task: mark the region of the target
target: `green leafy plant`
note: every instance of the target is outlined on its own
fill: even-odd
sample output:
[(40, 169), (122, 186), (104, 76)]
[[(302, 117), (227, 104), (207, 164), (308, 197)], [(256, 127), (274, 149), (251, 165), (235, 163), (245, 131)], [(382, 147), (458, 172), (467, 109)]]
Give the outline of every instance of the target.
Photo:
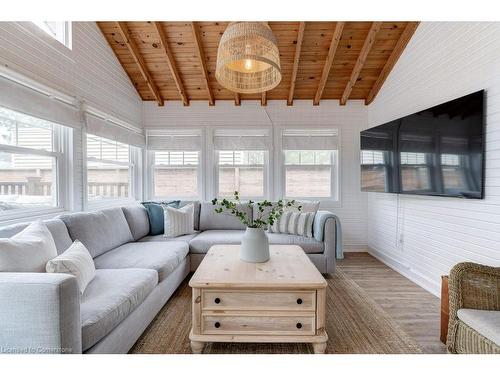
[(221, 199), (214, 198), (211, 203), (215, 206), (215, 212), (222, 214), (229, 214), (237, 218), (246, 226), (252, 228), (266, 228), (273, 225), (282, 215), (285, 209), (285, 208), (296, 207), (299, 211), (303, 208), (301, 205), (297, 205), (295, 200), (286, 201), (280, 200), (274, 203), (267, 200), (256, 202), (250, 200), (245, 204), (253, 210), (253, 204), (257, 204), (258, 214), (256, 218), (248, 218), (246, 213), (238, 209), (238, 205), (242, 204), (238, 191), (234, 191), (234, 199), (230, 200), (225, 198)]

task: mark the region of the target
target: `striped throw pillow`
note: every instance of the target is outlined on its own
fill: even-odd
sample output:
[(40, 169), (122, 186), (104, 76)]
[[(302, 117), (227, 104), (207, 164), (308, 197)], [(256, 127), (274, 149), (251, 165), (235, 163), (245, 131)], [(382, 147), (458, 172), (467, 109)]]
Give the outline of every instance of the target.
[(171, 238), (177, 237), (182, 235), (194, 233), (194, 204), (191, 203), (178, 209), (173, 207), (164, 205), (163, 207), (164, 211), (164, 237)]
[(269, 227), (269, 232), (274, 233), (281, 233), (298, 235), (308, 237), (310, 238), (313, 237), (313, 225), (315, 214), (315, 212), (301, 212), (285, 211), (282, 215), (279, 220)]

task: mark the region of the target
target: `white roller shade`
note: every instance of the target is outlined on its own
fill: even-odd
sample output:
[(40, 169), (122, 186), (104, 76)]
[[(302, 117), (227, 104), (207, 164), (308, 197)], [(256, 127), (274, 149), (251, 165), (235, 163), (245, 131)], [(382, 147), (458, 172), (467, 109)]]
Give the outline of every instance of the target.
[(301, 130), (292, 129), (288, 130), (284, 130), (282, 134), (282, 148), (285, 150), (337, 150), (339, 141), (338, 138), (338, 131), (335, 129), (315, 129)]
[(28, 87), (4, 77), (0, 75), (0, 106), (28, 115), (56, 123), (74, 128), (82, 128), (82, 121), (80, 111), (77, 107), (62, 101), (56, 98)]
[(272, 141), (269, 130), (265, 129), (240, 129), (236, 130), (230, 129), (216, 129), (214, 132), (213, 143), (214, 141), (214, 149), (219, 150), (270, 150), (271, 148)]
[(202, 147), (202, 139), (200, 130), (173, 130), (169, 130), (158, 132), (148, 132), (147, 137), (147, 147), (149, 150), (164, 151), (199, 151)]
[(144, 135), (114, 123), (110, 121), (89, 113), (85, 113), (86, 127), (88, 133), (109, 139), (126, 144), (138, 147), (145, 147), (146, 144)]

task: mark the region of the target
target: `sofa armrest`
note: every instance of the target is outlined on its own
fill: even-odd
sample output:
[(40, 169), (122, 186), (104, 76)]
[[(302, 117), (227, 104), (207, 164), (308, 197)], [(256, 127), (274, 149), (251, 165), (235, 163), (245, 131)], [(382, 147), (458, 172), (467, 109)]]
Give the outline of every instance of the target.
[(75, 277), (70, 275), (53, 273), (0, 273), (0, 320), (1, 324), (0, 337), (0, 353), (81, 353), (80, 291)]
[(326, 256), (327, 268), (327, 273), (333, 273), (335, 268), (337, 232), (336, 231), (336, 221), (337, 219), (335, 215), (328, 211), (318, 210), (314, 219), (313, 230), (314, 238), (318, 241), (324, 242), (324, 255)]

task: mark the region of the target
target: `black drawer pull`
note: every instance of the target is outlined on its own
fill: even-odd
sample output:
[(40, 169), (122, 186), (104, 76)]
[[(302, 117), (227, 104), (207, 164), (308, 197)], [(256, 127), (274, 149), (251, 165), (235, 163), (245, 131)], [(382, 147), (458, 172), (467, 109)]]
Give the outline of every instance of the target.
[(297, 299), (297, 304), (299, 304), (299, 305), (303, 303), (303, 300), (300, 298)]
[(214, 326), (216, 327), (214, 328), (219, 328), (220, 327), (220, 323), (219, 322), (215, 322)]
[(300, 322), (296, 324), (297, 329), (301, 329), (302, 328), (302, 324)]
[(214, 299), (215, 304), (219, 304), (221, 302), (220, 297), (219, 299), (218, 297)]

